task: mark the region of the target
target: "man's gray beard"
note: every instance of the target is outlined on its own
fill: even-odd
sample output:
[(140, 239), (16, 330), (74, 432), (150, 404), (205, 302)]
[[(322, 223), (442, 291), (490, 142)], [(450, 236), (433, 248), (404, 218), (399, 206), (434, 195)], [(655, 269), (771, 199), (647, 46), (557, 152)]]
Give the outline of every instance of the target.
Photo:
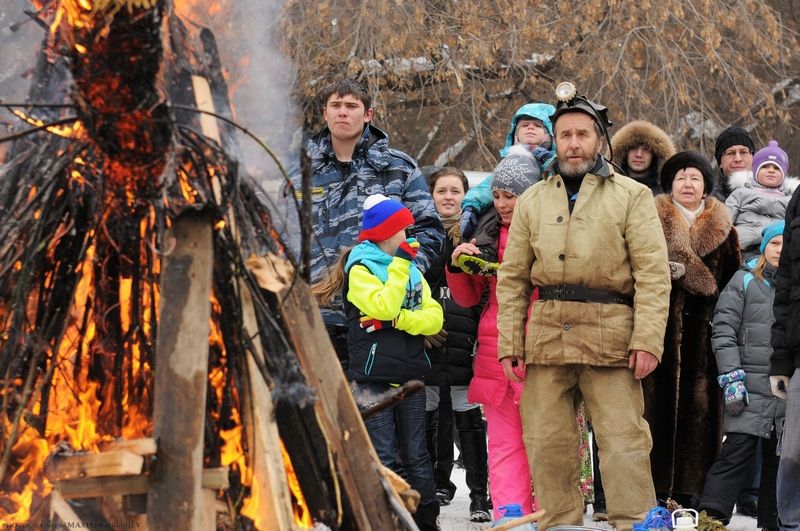
[(595, 163), (594, 159), (589, 160), (584, 160), (577, 163), (563, 162), (559, 159), (558, 164), (559, 173), (563, 178), (574, 179), (582, 177), (591, 170)]

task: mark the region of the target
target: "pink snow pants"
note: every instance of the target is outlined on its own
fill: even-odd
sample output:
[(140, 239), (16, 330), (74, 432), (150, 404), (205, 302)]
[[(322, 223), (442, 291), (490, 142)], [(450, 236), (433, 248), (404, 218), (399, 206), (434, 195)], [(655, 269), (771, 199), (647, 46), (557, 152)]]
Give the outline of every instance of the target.
[(513, 386), (508, 386), (503, 401), (497, 406), (485, 404), (484, 411), (487, 423), (489, 483), (491, 500), (493, 505), (494, 520), (497, 520), (503, 516), (499, 511), (500, 507), (510, 504), (521, 504), (523, 514), (531, 514), (534, 509), (534, 500), (526, 451), (523, 440), (522, 424), (518, 405), (514, 401)]

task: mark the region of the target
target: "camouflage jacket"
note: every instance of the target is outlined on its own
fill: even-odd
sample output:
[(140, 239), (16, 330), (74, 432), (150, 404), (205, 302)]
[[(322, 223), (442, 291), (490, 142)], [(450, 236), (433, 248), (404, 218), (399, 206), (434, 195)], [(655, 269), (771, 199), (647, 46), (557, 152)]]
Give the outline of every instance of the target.
[[(415, 261), (423, 274), (439, 255), (444, 237), (444, 231), (425, 181), (414, 160), (402, 152), (389, 148), (388, 134), (369, 124), (356, 146), (350, 164), (336, 161), (328, 129), (324, 129), (308, 141), (307, 151), (311, 161), (313, 174), (311, 183), (313, 239), (311, 243), (311, 279), (313, 283), (326, 277), (329, 268), (333, 266), (342, 250), (354, 246), (361, 228), (363, 203), (367, 196), (377, 193), (399, 200), (412, 212), (416, 225), (408, 231), (422, 244)], [(348, 326), (341, 297), (337, 297), (329, 308), (322, 308), (323, 319), (327, 325)], [(300, 190), (300, 181), (293, 183), (296, 190)]]

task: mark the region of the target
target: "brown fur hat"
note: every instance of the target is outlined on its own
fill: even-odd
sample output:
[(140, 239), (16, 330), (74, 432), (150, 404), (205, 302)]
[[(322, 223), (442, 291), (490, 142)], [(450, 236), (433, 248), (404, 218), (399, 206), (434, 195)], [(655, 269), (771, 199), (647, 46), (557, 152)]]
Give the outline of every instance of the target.
[(666, 132), (651, 122), (643, 120), (637, 120), (627, 124), (618, 130), (611, 140), (614, 158), (613, 162), (622, 167), (626, 166), (627, 151), (639, 145), (645, 145), (650, 148), (656, 160), (659, 173), (665, 161), (675, 154), (676, 148)]

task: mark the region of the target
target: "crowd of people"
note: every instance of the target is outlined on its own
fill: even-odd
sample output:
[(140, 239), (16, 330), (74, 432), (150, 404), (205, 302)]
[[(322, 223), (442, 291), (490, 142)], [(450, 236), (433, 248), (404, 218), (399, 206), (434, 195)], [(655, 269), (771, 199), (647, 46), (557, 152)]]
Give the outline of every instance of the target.
[(789, 173), (789, 158), (775, 139), (757, 150), (750, 133), (736, 126), (722, 130), (715, 143), (716, 170), (700, 152), (678, 151), (666, 131), (643, 119), (628, 123), (611, 136), (608, 109), (579, 95), (569, 83), (559, 86), (555, 103), (525, 103), (512, 118), (500, 161), (490, 176), (472, 189), (461, 169), (443, 166), (424, 176), (413, 159), (389, 146), (387, 135), (374, 126), (369, 94), (358, 84), (345, 79), (330, 86), (321, 94), (325, 126), (307, 145), (312, 167), (311, 201), (313, 230), (311, 276), (329, 335), (356, 397), (381, 395), (413, 379), (425, 380), (425, 390), (364, 421), (381, 462), (403, 474), (422, 497), (414, 517), (421, 530), (436, 530), (439, 508), (452, 500), (456, 487), (450, 479), (457, 442), (470, 494), (470, 520), (499, 522), (507, 515), (545, 510), (538, 526), (581, 525), (588, 502), (595, 515), (627, 531), (659, 503), (699, 509), (707, 522), (728, 524), (734, 509), (754, 517), (763, 530), (800, 528), (800, 194)]

